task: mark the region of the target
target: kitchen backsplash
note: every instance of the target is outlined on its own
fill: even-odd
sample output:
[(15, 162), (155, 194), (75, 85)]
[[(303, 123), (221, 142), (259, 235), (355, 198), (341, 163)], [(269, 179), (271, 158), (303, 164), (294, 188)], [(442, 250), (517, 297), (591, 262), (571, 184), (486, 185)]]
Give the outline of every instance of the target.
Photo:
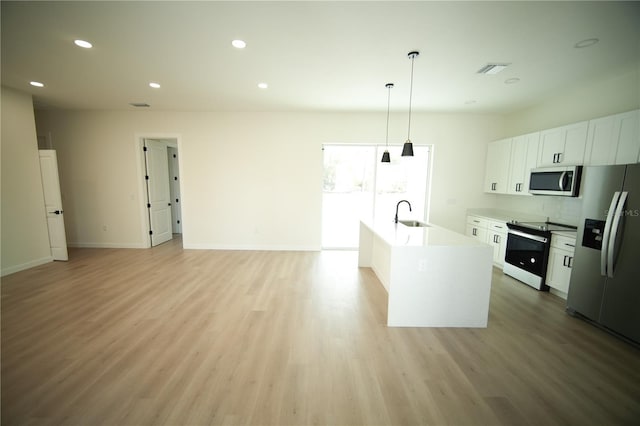
[(533, 196), (529, 197), (517, 196), (494, 195), (495, 199), (493, 206), (497, 209), (525, 213), (531, 215), (537, 215), (545, 217), (549, 217), (549, 221), (577, 226), (580, 217), (582, 206), (582, 198), (578, 198), (555, 196)]

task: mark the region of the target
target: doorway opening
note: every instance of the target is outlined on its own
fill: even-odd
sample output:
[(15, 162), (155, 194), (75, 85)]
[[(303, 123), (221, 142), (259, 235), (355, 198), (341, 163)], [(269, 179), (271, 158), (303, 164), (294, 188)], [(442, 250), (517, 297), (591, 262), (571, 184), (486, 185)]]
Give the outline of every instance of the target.
[(359, 220), (365, 218), (393, 221), (396, 203), (403, 199), (409, 200), (412, 207), (411, 217), (428, 221), (432, 146), (414, 145), (414, 157), (401, 157), (402, 146), (387, 146), (391, 156), (391, 163), (380, 163), (385, 146), (367, 145), (326, 144), (323, 148), (324, 166), (321, 245), (323, 249), (335, 249), (350, 250), (357, 249), (359, 244)]
[(181, 190), (180, 185), (180, 163), (178, 143), (177, 138), (151, 138), (145, 137), (140, 139), (141, 147), (143, 154), (143, 191), (145, 203), (145, 210), (144, 218), (149, 246), (153, 247), (171, 240), (176, 236), (181, 236), (182, 232)]

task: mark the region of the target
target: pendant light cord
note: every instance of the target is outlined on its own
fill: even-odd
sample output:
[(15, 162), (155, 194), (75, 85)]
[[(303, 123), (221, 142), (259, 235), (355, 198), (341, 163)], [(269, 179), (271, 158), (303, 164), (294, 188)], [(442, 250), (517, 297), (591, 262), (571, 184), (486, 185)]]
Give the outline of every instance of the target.
[(409, 142), (410, 138), (411, 118), (412, 110), (412, 96), (414, 65), (415, 55), (411, 55), (412, 62), (411, 67), (410, 89), (409, 106), (409, 112), (408, 131), (408, 135), (407, 139)]
[(388, 141), (389, 125), (390, 105), (390, 93), (391, 89), (393, 86), (393, 84), (387, 84), (388, 90), (388, 109), (387, 113), (386, 132), (386, 143), (385, 145), (388, 149)]

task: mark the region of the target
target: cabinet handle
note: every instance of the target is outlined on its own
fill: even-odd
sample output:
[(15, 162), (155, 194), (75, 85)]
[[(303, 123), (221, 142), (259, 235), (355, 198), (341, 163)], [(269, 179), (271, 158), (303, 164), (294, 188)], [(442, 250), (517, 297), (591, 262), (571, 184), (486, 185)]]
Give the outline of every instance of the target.
[(566, 265), (570, 268), (572, 268), (573, 257), (569, 257), (568, 260), (568, 265)]
[(563, 261), (563, 266), (566, 266), (564, 267), (568, 266), (567, 262), (568, 256), (565, 255)]
[(472, 230), (472, 235), (475, 236), (477, 235), (477, 230), (478, 229), (474, 228)]
[(575, 248), (575, 245), (574, 244), (564, 243), (565, 245), (571, 247)]

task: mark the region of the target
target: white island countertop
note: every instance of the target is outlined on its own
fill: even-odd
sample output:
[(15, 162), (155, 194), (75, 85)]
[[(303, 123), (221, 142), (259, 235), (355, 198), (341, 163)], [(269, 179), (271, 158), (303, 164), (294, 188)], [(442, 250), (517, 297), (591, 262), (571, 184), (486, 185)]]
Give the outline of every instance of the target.
[(399, 223), (395, 224), (393, 220), (378, 221), (364, 220), (363, 218), (362, 223), (388, 244), (393, 247), (418, 247), (441, 246), (486, 246), (487, 244), (478, 240), (436, 225), (429, 224), (425, 227), (410, 227)]
[(371, 267), (389, 294), (387, 312), (387, 325), (405, 327), (487, 327), (491, 283), (493, 249), (490, 245), (469, 237), (435, 225), (423, 227), (411, 227), (391, 221), (374, 222), (362, 220), (360, 226), (359, 267)]

